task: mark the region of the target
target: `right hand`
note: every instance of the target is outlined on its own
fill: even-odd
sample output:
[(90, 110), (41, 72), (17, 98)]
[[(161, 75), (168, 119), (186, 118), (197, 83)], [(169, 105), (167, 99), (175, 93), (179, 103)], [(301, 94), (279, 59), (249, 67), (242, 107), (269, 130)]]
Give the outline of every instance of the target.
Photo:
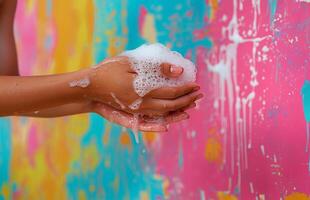
[(91, 111), (92, 111), (102, 116), (106, 119), (113, 123), (119, 124), (120, 125), (124, 127), (133, 129), (137, 128), (137, 131), (160, 132), (166, 132), (167, 130), (167, 125), (169, 124), (178, 122), (189, 118), (189, 116), (186, 112), (182, 111), (174, 112), (164, 117), (162, 123), (157, 123), (145, 120), (143, 118), (139, 118), (138, 124), (134, 124), (135, 119), (133, 114), (118, 110), (110, 106), (100, 103), (92, 103), (92, 106)]
[[(128, 113), (138, 113), (150, 116), (166, 115), (174, 111), (182, 109), (191, 105), (198, 99), (202, 97), (202, 94), (197, 92), (199, 90), (199, 86), (195, 83), (191, 83), (178, 87), (169, 87), (156, 89), (150, 92), (143, 97), (138, 96), (135, 91), (133, 86), (133, 82), (137, 73), (131, 68), (131, 64), (128, 58), (123, 56), (118, 56), (106, 60), (91, 70), (89, 78), (90, 78), (90, 85), (88, 88), (87, 96), (91, 99), (111, 106), (119, 110), (122, 110)], [(166, 63), (161, 66), (163, 74), (173, 77), (177, 76), (176, 74), (181, 71), (176, 69), (176, 73), (168, 73), (174, 70), (169, 70), (172, 66)], [(144, 99), (138, 110), (132, 110), (127, 107), (139, 98)], [(118, 99), (116, 100), (113, 96), (114, 96)], [(121, 106), (119, 102), (121, 102)]]

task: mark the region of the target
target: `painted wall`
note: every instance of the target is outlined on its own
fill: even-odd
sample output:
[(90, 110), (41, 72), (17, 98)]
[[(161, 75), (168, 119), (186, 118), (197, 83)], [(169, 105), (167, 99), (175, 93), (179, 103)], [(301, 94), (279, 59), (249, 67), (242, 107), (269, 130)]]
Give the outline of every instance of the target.
[(195, 62), (198, 68), (198, 81), (206, 95), (196, 110), (191, 111), (191, 120), (172, 126), (169, 133), (144, 133), (139, 135), (143, 143), (136, 144), (130, 131), (110, 123), (94, 114), (54, 119), (0, 118), (0, 199), (140, 199), (145, 200), (176, 199), (193, 200), (217, 199), (221, 200), (248, 199), (310, 199), (310, 51), (310, 4), (308, 0), (254, 0), (250, 1), (242, 0), (221, 1), (217, 0), (132, 0), (94, 1), (78, 0), (19, 0), (16, 22), (16, 34), (19, 56), (20, 69), (23, 75), (34, 75), (67, 72), (80, 69), (99, 62), (106, 57), (116, 55), (126, 49), (132, 49), (145, 42), (161, 42), (182, 53)]

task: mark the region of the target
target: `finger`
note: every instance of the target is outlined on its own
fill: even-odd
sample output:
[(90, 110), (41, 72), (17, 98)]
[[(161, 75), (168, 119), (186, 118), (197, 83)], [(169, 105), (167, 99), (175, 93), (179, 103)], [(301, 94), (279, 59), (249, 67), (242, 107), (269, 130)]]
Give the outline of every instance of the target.
[(185, 112), (175, 112), (171, 114), (170, 114), (167, 116), (165, 118), (166, 123), (174, 123), (184, 120), (189, 119), (189, 115)]
[(164, 112), (175, 111), (190, 105), (191, 104), (195, 101), (202, 98), (204, 94), (195, 92), (185, 96), (183, 96), (177, 99), (173, 100), (153, 99), (146, 99), (144, 104), (141, 105), (142, 110), (143, 109), (150, 110), (150, 109)]
[(145, 96), (150, 97), (157, 99), (175, 99), (182, 96), (186, 95), (192, 92), (198, 91), (200, 88), (198, 84), (194, 83), (189, 83), (182, 86), (176, 87), (168, 87), (156, 89), (152, 91)]
[[(136, 124), (132, 123), (135, 121), (133, 115), (125, 112), (114, 109), (112, 107), (102, 104), (97, 104), (96, 107), (97, 113), (99, 114), (111, 122), (114, 123), (118, 124), (127, 128), (134, 129), (136, 125)], [(167, 131), (166, 125), (162, 124), (151, 123), (143, 122), (142, 122), (138, 124), (138, 130), (141, 131), (163, 132)]]
[(184, 67), (174, 65), (172, 64), (166, 63), (162, 63), (160, 67), (161, 67), (161, 71), (163, 75), (169, 78), (176, 78), (180, 76), (181, 75), (182, 75), (184, 69), (182, 68)]
[(190, 104), (190, 105), (180, 109), (181, 111), (185, 111), (196, 107), (197, 106), (196, 103), (194, 103)]
[(165, 124), (152, 123), (148, 122), (141, 122), (138, 127), (139, 127), (140, 132), (141, 131), (148, 132), (166, 132), (167, 130), (167, 128)]

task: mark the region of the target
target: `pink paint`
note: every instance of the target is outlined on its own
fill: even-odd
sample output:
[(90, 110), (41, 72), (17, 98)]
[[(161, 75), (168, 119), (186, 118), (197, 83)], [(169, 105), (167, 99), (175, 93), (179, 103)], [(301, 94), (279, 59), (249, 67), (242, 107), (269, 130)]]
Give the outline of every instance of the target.
[(142, 36), (142, 30), (145, 20), (145, 18), (148, 12), (147, 11), (145, 7), (143, 6), (141, 6), (140, 9), (138, 21), (139, 25), (139, 31)]
[[(233, 15), (233, 1), (220, 3), (216, 17), (207, 28), (209, 36), (214, 43), (214, 48), (206, 55), (205, 50), (198, 49), (197, 64), (199, 68), (197, 78), (206, 96), (199, 105), (199, 110), (192, 111), (190, 120), (181, 124), (172, 126), (170, 133), (163, 136), (161, 147), (162, 152), (155, 154), (158, 162), (157, 171), (169, 179), (170, 185), (169, 189), (172, 199), (197, 199), (200, 189), (205, 192), (206, 197), (216, 197), (216, 191), (228, 191), (238, 196), (241, 190), (241, 199), (253, 199), (260, 194), (264, 194), (267, 199), (278, 199), (295, 191), (308, 192), (310, 183), (308, 165), (309, 154), (305, 152), (306, 138), (306, 125), (303, 114), (300, 90), (304, 81), (310, 74), (306, 33), (310, 31), (306, 21), (309, 17), (309, 5), (302, 4), (292, 1), (279, 1), (275, 18), (274, 27), (271, 27), (267, 1), (260, 1), (260, 11), (255, 23), (257, 28), (253, 29), (254, 19), (253, 13), (259, 11), (254, 9), (251, 1), (243, 1), (243, 10), (238, 10), (239, 25), (238, 30), (244, 40), (255, 38), (266, 38), (258, 42), (247, 42), (238, 44), (237, 49), (236, 78), (237, 82), (240, 88), (239, 96), (245, 99), (252, 91), (250, 83), (253, 79), (249, 61), (252, 57), (254, 44), (258, 43), (255, 53), (255, 67), (258, 84), (254, 90), (255, 96), (252, 102), (252, 115), (247, 104), (246, 109), (246, 144), (240, 144), (246, 151), (238, 152), (237, 131), (236, 125), (234, 122), (234, 148), (231, 152), (231, 127), (229, 123), (227, 130), (226, 162), (222, 167), (217, 164), (208, 162), (204, 157), (205, 143), (210, 136), (207, 132), (211, 128), (216, 128), (221, 137), (224, 151), (224, 134), (220, 135), (221, 125), (221, 117), (214, 105), (215, 93), (218, 86), (214, 81), (215, 73), (207, 72), (208, 67), (204, 61), (208, 59), (213, 65), (223, 59), (223, 54), (219, 53), (222, 46), (229, 45), (232, 41), (222, 36), (222, 28), (227, 27)], [(184, 165), (182, 169), (178, 168), (179, 145), (178, 140), (182, 141)], [(173, 177), (178, 177), (184, 186), (178, 195), (173, 186)], [(226, 101), (224, 105), (225, 115), (229, 117), (228, 92), (227, 87), (225, 91)], [(203, 38), (203, 34), (201, 30), (193, 30), (197, 39)], [(242, 157), (240, 162), (245, 163), (247, 157), (247, 169), (244, 163), (239, 170), (237, 163), (238, 156)], [(190, 131), (195, 131), (196, 135), (193, 139), (187, 136)], [(236, 105), (235, 97), (232, 105), (234, 111)], [(234, 167), (233, 171), (231, 166), (232, 158)], [(236, 118), (235, 110), (231, 115)], [(252, 120), (250, 124), (249, 118), (251, 114)], [(250, 150), (246, 147), (250, 145)]]
[(28, 149), (27, 150), (29, 159), (31, 164), (34, 165), (35, 165), (35, 156), (39, 145), (37, 135), (37, 130), (35, 126), (33, 125), (32, 125), (29, 131), (27, 144)]
[(23, 75), (31, 75), (32, 73), (33, 65), (35, 65), (36, 56), (37, 50), (37, 31), (36, 33), (37, 27), (37, 11), (36, 4), (31, 13), (27, 13), (27, 8), (26, 1), (18, 1), (17, 11), (16, 12), (15, 21), (18, 25), (15, 30), (16, 34), (16, 44), (23, 44), (18, 46), (18, 52), (23, 52), (19, 54), (19, 63), (20, 73)]

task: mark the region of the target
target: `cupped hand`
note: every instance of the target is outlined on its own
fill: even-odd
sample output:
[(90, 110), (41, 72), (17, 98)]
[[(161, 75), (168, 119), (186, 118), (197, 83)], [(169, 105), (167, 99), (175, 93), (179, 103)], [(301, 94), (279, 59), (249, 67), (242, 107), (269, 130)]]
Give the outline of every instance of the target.
[(151, 120), (147, 120), (143, 118), (139, 117), (137, 122), (139, 123), (135, 124), (136, 123), (135, 118), (133, 114), (118, 110), (110, 106), (100, 103), (92, 103), (92, 111), (102, 116), (111, 122), (115, 123), (127, 128), (134, 129), (138, 129), (138, 131), (159, 132), (166, 132), (167, 130), (167, 125), (169, 124), (178, 122), (189, 118), (189, 116), (185, 111), (181, 111), (173, 112), (168, 115), (164, 117), (161, 123), (155, 122)]
[[(132, 69), (131, 64), (128, 58), (123, 56), (116, 56), (118, 57), (109, 58), (92, 69), (90, 75), (90, 84), (87, 95), (91, 99), (100, 102), (127, 113), (138, 113), (149, 116), (160, 115), (166, 115), (171, 112), (183, 109), (194, 103), (198, 99), (202, 98), (202, 94), (198, 92), (199, 86), (195, 83), (191, 83), (178, 87), (166, 87), (157, 89), (150, 92), (143, 97), (138, 96), (133, 87), (133, 81), (137, 75), (135, 71)], [(161, 64), (161, 70), (164, 75), (170, 78), (175, 78), (181, 75), (183, 71), (183, 67), (174, 66), (167, 63)], [(133, 109), (129, 106), (138, 99), (142, 99), (142, 102), (138, 109)]]

